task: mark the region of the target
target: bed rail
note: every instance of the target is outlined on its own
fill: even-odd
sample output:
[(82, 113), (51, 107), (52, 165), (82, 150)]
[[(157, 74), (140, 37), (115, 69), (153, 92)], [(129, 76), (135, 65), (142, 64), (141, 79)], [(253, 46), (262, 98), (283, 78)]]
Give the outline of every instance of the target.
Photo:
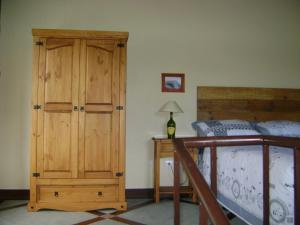
[[(223, 212), (216, 199), (217, 189), (217, 147), (231, 146), (259, 145), (263, 146), (263, 200), (263, 225), (269, 225), (269, 169), (269, 146), (273, 146), (288, 147), (294, 149), (294, 225), (300, 225), (300, 139), (298, 138), (267, 136), (233, 136), (229, 137), (203, 137), (181, 138), (175, 139), (177, 149), (174, 154), (174, 225), (180, 225), (180, 195), (179, 191), (180, 185), (180, 181), (179, 164), (181, 163), (195, 190), (200, 201), (199, 204), (199, 211), (201, 218), (199, 216), (199, 225), (208, 225), (208, 220), (209, 218), (214, 225), (229, 225), (229, 221)], [(198, 169), (194, 161), (188, 153), (187, 149), (196, 147), (210, 147), (211, 151), (211, 187), (208, 186), (204, 178)]]

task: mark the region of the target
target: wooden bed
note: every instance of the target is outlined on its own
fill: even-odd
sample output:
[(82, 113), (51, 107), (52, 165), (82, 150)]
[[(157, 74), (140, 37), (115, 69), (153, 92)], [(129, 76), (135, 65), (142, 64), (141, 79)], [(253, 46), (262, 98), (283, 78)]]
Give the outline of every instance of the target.
[[(209, 218), (214, 225), (229, 224), (216, 200), (215, 196), (217, 192), (217, 146), (232, 146), (263, 145), (263, 202), (269, 202), (269, 145), (282, 146), (294, 149), (294, 225), (300, 225), (300, 138), (292, 138), (268, 136), (260, 136), (205, 137), (187, 138), (176, 139), (176, 143), (178, 148), (174, 155), (174, 213), (174, 224), (178, 225), (180, 220), (179, 193), (179, 164), (181, 162), (198, 195), (199, 199), (199, 214), (201, 214), (201, 220), (199, 219), (201, 225), (206, 225)], [(198, 87), (197, 92), (197, 120), (212, 120), (239, 119), (251, 121), (259, 121), (282, 120), (300, 121), (300, 89), (253, 88), (231, 87)], [(195, 164), (187, 153), (186, 149), (193, 147), (210, 147), (211, 151), (211, 190)], [(263, 204), (263, 225), (269, 225), (269, 204)]]
[(242, 119), (252, 121), (283, 120), (300, 121), (300, 89), (287, 89), (265, 88), (253, 88), (231, 87), (198, 87), (197, 92), (197, 120), (210, 120), (214, 119), (218, 120), (225, 119)]

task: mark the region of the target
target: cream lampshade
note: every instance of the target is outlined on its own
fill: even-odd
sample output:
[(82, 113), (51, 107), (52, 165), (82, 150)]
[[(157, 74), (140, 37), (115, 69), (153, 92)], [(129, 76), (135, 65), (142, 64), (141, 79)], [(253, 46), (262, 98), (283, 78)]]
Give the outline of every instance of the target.
[(176, 101), (169, 101), (163, 105), (160, 109), (159, 112), (168, 112), (172, 113), (170, 112), (177, 113), (183, 113), (183, 111), (180, 107)]
[(183, 113), (183, 111), (177, 103), (176, 101), (169, 101), (163, 105), (160, 109), (159, 112), (170, 112), (170, 119), (167, 124), (167, 130), (168, 138), (171, 139), (175, 138), (176, 126), (176, 124), (174, 120), (173, 119), (173, 113)]

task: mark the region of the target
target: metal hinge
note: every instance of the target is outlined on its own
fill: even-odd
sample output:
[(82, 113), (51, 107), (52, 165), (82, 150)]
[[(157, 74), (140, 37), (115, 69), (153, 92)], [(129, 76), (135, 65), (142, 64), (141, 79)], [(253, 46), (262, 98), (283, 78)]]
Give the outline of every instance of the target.
[(120, 49), (121, 48), (125, 47), (125, 44), (124, 43), (120, 43), (117, 45)]
[(42, 46), (43, 44), (43, 42), (42, 41), (38, 41), (37, 40), (36, 45)]
[(123, 176), (123, 172), (118, 172), (117, 171), (116, 176), (119, 177)]
[(125, 108), (122, 106), (116, 106), (116, 109), (119, 110), (123, 110)]
[(40, 173), (36, 173), (36, 172), (31, 175), (34, 177), (39, 177), (40, 175)]
[(34, 109), (36, 110), (41, 109), (41, 105), (34, 105), (33, 108)]

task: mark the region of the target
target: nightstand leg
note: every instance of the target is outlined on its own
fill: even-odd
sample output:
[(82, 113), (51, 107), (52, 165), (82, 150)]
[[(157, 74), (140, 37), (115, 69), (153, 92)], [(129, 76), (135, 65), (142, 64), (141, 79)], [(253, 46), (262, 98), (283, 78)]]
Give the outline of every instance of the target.
[(154, 194), (155, 202), (158, 203), (160, 202), (160, 144), (159, 142), (155, 144), (155, 149), (154, 166)]

